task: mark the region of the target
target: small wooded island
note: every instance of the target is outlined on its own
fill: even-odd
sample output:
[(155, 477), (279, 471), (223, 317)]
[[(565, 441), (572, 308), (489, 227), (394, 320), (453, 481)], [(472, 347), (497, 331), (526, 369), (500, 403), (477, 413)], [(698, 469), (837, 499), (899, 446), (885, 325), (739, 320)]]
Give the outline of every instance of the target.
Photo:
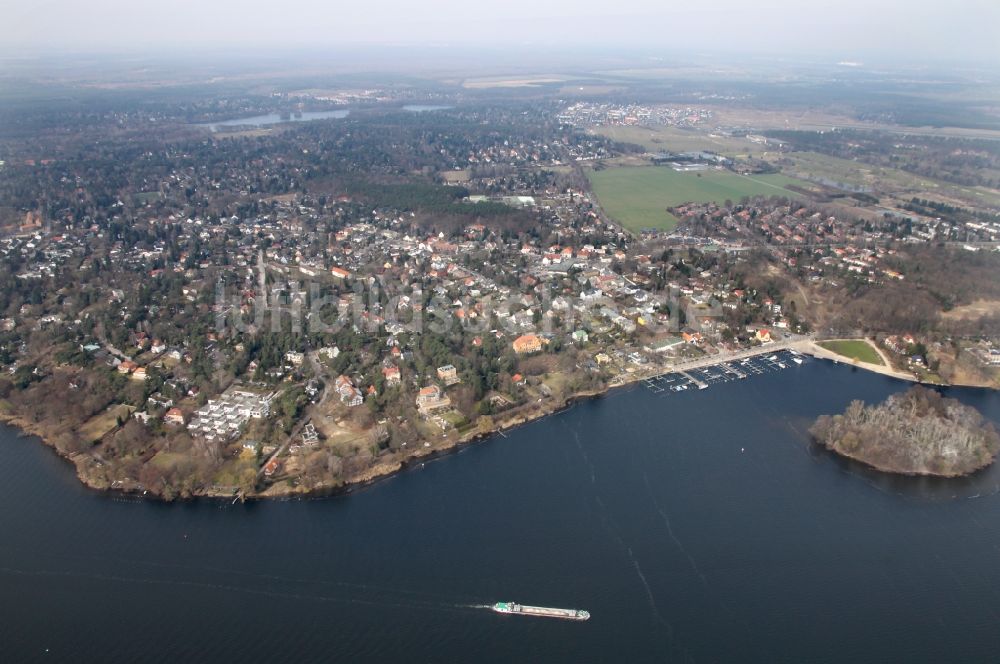
[(861, 401), (853, 401), (842, 415), (821, 415), (809, 430), (816, 440), (833, 451), (871, 466), (880, 471), (900, 474), (956, 477), (969, 474), (991, 464), (1000, 448), (1000, 435), (976, 410), (953, 399), (943, 397), (935, 391), (917, 386), (904, 393), (893, 395), (880, 405), (867, 406)]

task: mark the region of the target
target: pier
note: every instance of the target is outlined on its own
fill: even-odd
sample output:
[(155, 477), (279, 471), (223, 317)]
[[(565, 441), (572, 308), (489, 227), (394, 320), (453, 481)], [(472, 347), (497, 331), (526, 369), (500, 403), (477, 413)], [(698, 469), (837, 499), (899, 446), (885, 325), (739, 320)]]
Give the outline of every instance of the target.
[(705, 389), (708, 387), (708, 383), (700, 380), (685, 371), (680, 371), (679, 374), (685, 378), (691, 383), (695, 384), (698, 389)]
[(738, 379), (746, 379), (747, 375), (728, 363), (723, 363), (721, 366), (725, 372), (735, 376)]
[(809, 337), (792, 337), (782, 341), (729, 353), (706, 357), (666, 366), (662, 373), (641, 379), (642, 384), (653, 394), (667, 394), (673, 392), (682, 392), (694, 389), (702, 390), (715, 385), (783, 370), (801, 364), (803, 355), (795, 350)]

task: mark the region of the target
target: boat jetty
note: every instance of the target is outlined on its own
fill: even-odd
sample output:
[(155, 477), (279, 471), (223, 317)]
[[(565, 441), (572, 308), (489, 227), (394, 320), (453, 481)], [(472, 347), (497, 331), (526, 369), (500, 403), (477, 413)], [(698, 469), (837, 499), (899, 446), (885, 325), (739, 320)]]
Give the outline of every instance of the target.
[(804, 356), (795, 350), (787, 348), (773, 349), (757, 349), (757, 353), (737, 357), (719, 358), (712, 364), (710, 358), (688, 364), (673, 366), (664, 373), (641, 380), (647, 389), (655, 393), (683, 392), (692, 389), (702, 390), (714, 385), (782, 370), (806, 362)]

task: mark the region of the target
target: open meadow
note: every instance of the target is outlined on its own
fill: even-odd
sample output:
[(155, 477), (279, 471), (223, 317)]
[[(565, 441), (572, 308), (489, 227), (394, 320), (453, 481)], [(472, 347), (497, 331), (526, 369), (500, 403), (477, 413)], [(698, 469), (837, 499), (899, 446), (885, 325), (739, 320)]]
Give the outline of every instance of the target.
[(883, 167), (807, 151), (785, 154), (779, 162), (784, 170), (806, 180), (848, 189), (857, 188), (883, 195), (889, 195), (905, 201), (913, 197), (947, 199), (955, 204), (993, 207), (1000, 206), (1000, 192), (982, 186), (965, 186), (922, 176), (898, 169)]
[(732, 158), (745, 158), (749, 156), (756, 158), (764, 158), (768, 153), (768, 146), (753, 143), (745, 138), (713, 134), (703, 130), (674, 127), (640, 126), (602, 126), (591, 129), (595, 133), (617, 141), (639, 145), (651, 152), (666, 152), (711, 151)]
[(636, 167), (610, 168), (587, 173), (597, 199), (608, 215), (633, 233), (649, 228), (672, 231), (678, 220), (665, 209), (689, 202), (713, 202), (722, 203), (726, 200), (738, 201), (745, 196), (770, 195), (795, 196), (785, 185), (804, 184), (797, 180), (780, 174), (743, 176), (724, 170), (712, 170), (700, 172), (679, 172), (667, 167)]

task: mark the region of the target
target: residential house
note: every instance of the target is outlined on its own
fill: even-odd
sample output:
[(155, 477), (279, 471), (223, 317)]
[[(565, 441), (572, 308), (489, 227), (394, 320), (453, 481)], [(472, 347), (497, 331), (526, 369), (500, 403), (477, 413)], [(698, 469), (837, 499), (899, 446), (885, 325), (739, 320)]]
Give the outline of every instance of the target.
[(319, 439), (317, 430), (312, 422), (308, 422), (303, 428), (301, 432), (302, 441), (304, 445), (311, 446), (317, 444)]
[(265, 476), (269, 477), (273, 475), (279, 469), (281, 461), (276, 457), (271, 459), (265, 464), (264, 468), (264, 472)]
[(530, 334), (519, 336), (519, 337), (512, 342), (513, 350), (518, 354), (528, 354), (538, 352), (542, 350), (542, 339), (536, 335)]
[(401, 381), (401, 376), (399, 368), (395, 366), (390, 366), (382, 368), (382, 373), (387, 385), (391, 387), (398, 386)]
[(339, 375), (335, 382), (335, 389), (341, 398), (341, 402), (351, 407), (359, 406), (363, 403), (364, 397), (363, 393), (356, 387), (348, 377), (344, 375)]
[(703, 340), (703, 335), (699, 332), (682, 332), (682, 337), (685, 342), (696, 345), (701, 343)]
[(166, 424), (183, 426), (185, 422), (185, 419), (182, 411), (176, 407), (171, 407), (166, 413), (163, 419)]
[(449, 364), (437, 368), (437, 377), (449, 386), (460, 382), (455, 366)]
[(439, 386), (434, 385), (421, 388), (416, 399), (416, 406), (421, 413), (426, 414), (438, 409), (447, 407), (451, 405), (449, 397), (445, 395)]

